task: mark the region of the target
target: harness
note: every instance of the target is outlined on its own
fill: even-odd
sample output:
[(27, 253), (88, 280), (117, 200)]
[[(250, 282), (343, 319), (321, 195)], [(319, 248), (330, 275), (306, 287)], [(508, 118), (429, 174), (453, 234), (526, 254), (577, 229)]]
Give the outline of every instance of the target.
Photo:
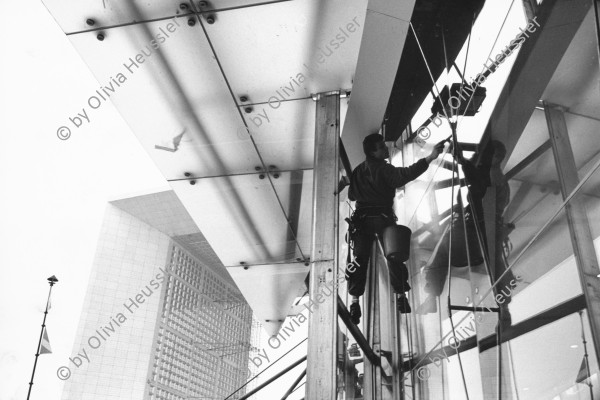
[(392, 208), (383, 206), (365, 206), (358, 209), (353, 212), (350, 218), (345, 218), (345, 219), (349, 226), (346, 241), (352, 249), (354, 248), (353, 243), (355, 236), (365, 230), (365, 223), (368, 218), (381, 218), (395, 222), (398, 220)]

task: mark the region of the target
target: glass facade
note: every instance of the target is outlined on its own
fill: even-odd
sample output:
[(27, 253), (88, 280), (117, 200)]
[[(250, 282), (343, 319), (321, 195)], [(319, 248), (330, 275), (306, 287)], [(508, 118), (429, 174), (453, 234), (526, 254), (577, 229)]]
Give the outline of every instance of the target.
[[(411, 228), (409, 271), (411, 313), (399, 313), (389, 277), (390, 267), (377, 241), (372, 248), (360, 323), (349, 322), (350, 295), (340, 286), (340, 302), (325, 300), (329, 311), (308, 322), (328, 327), (309, 337), (308, 377), (320, 375), (319, 390), (336, 389), (338, 399), (592, 399), (599, 396), (600, 312), (599, 264), (600, 160), (599, 22), (596, 1), (578, 0), (355, 2), (344, 7), (317, 0), (301, 2), (233, 2), (231, 7), (216, 8), (210, 1), (172, 18), (173, 38), (128, 84), (130, 88), (112, 98), (216, 249), (216, 253), (263, 316), (270, 333), (276, 334), (306, 269), (322, 262), (310, 232), (324, 221), (314, 217), (326, 200), (310, 192), (334, 174), (316, 165), (314, 134), (326, 125), (314, 111), (313, 98), (338, 89), (373, 115), (348, 108), (350, 132), (346, 155), (360, 154), (359, 141), (375, 127), (368, 119), (382, 119), (381, 130), (390, 148), (394, 166), (410, 166), (430, 153), (436, 143), (444, 142), (445, 152), (423, 174), (396, 193), (395, 212), (399, 223)], [(67, 398), (138, 398), (179, 399), (224, 397), (253, 374), (247, 356), (255, 351), (252, 317), (238, 291), (224, 277), (206, 268), (180, 239), (195, 232), (180, 232), (178, 239), (164, 229), (152, 229), (125, 213), (116, 213), (114, 224), (103, 236), (74, 354), (76, 372), (65, 388)], [(49, 1), (69, 36), (101, 82), (113, 81), (115, 58), (132, 74), (132, 56), (166, 23), (170, 8), (136, 5), (120, 7), (97, 27), (78, 30), (85, 18)], [(361, 41), (353, 38), (313, 80), (275, 107), (268, 96), (282, 87), (290, 72), (306, 66), (300, 54), (310, 54), (308, 65), (320, 64), (315, 48), (338, 22), (364, 16), (365, 26)], [(341, 195), (337, 218), (324, 222), (323, 232), (339, 234), (331, 259), (339, 263), (322, 275), (312, 274), (312, 296), (327, 274), (343, 276), (351, 259), (340, 222), (352, 214), (352, 205)], [(278, 112), (271, 125), (258, 118), (266, 104)], [(328, 126), (341, 128), (346, 113), (344, 105)], [(388, 79), (375, 72), (398, 72), (386, 100)], [(79, 355), (87, 345), (95, 352), (87, 365)], [(402, 53), (397, 69), (387, 63), (400, 48)], [(379, 48), (387, 50), (388, 58), (367, 59)], [(385, 113), (371, 105), (388, 100)], [(112, 39), (97, 31), (109, 25)], [(343, 323), (331, 324), (337, 310)]]
[[(593, 8), (590, 2), (543, 2), (530, 7), (486, 2), (473, 28), (473, 38), (497, 40), (490, 53), (502, 52), (502, 38), (523, 37), (519, 47), (506, 54), (480, 86), (489, 88), (479, 112), (469, 117), (458, 103), (473, 101), (473, 84), (485, 73), (472, 52), (465, 61), (466, 47), (456, 59), (465, 77), (466, 94), (457, 93), (429, 130), (430, 137), (412, 139), (406, 132), (394, 160), (405, 167), (427, 154), (434, 144), (447, 138), (453, 143), (420, 179), (406, 186), (398, 202), (397, 213), (413, 233), (410, 263), (413, 313), (403, 319), (401, 339), (406, 399), (591, 399), (600, 394), (594, 328), (598, 299), (590, 288), (585, 294), (581, 287), (597, 288), (600, 220), (598, 195), (600, 143), (595, 134), (599, 127), (598, 45)], [(492, 11), (505, 16), (507, 23), (492, 35), (483, 33), (486, 15)], [(438, 79), (437, 88), (462, 81), (454, 70)], [(421, 108), (421, 115), (425, 115), (435, 100), (430, 95)], [(413, 118), (415, 132), (424, 120)]]
[[(92, 268), (70, 362), (71, 376), (65, 383), (62, 395), (63, 400), (128, 399), (143, 399), (144, 395), (152, 345), (160, 298), (160, 291), (156, 292), (150, 283), (161, 272), (158, 268), (165, 265), (171, 240), (168, 236), (113, 205), (109, 204), (105, 213)], [(142, 288), (148, 295), (142, 294)]]
[[(429, 154), (435, 144), (445, 140), (445, 150), (423, 175), (396, 193), (395, 210), (399, 222), (412, 230), (409, 261), (411, 314), (395, 313), (391, 307), (386, 261), (381, 247), (372, 249), (376, 260), (370, 267), (371, 282), (361, 303), (363, 314), (359, 327), (376, 356), (359, 349), (343, 322), (337, 390), (341, 399), (496, 399), (539, 400), (593, 399), (600, 397), (598, 355), (600, 312), (599, 271), (600, 247), (600, 111), (598, 24), (591, 1), (547, 1), (539, 2), (485, 2), (455, 62), (431, 82), (432, 89), (398, 140), (390, 146), (392, 164), (407, 167)], [(345, 264), (347, 248), (340, 236), (340, 272)], [(351, 215), (346, 203), (340, 202), (340, 219)], [(416, 28), (409, 39), (427, 41)], [(432, 40), (444, 48), (442, 32)], [(351, 298), (340, 291), (347, 308)], [(435, 71), (432, 59), (423, 62)]]

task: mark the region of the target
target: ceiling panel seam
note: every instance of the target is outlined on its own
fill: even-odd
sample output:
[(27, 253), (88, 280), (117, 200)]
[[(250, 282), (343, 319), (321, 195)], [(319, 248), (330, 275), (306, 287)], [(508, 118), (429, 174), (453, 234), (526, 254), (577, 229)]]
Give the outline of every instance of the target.
[[(236, 101), (236, 97), (233, 91), (228, 78), (226, 75), (214, 46), (203, 23), (202, 18), (198, 17), (199, 22), (208, 44), (210, 48), (230, 94), (233, 102), (244, 125), (249, 133), (248, 124)], [(290, 222), (290, 219), (285, 211), (285, 209), (277, 192), (270, 174), (266, 174), (271, 188), (286, 222), (286, 225), (303, 259), (307, 258), (301, 247), (296, 234)], [(268, 172), (268, 169), (252, 135), (248, 136), (255, 150), (261, 164), (264, 170)], [(196, 5), (192, 2), (192, 6), (196, 12)]]
[[(277, 99), (280, 103), (296, 101), (307, 100), (311, 99), (314, 100), (312, 95), (308, 96), (296, 98), (282, 99)], [(238, 106), (238, 107), (242, 108), (243, 107), (253, 106), (262, 105), (266, 105), (270, 102), (266, 101), (264, 102), (260, 102), (252, 103), (248, 102)]]
[(207, 12), (221, 12), (225, 11), (236, 10), (246, 8), (262, 6), (266, 6), (283, 2), (288, 2), (293, 1), (295, 0), (275, 0), (273, 1), (269, 1), (258, 3), (247, 4), (238, 6), (231, 7), (218, 9), (212, 9), (208, 11), (204, 11)]
[[(193, 176), (182, 178), (167, 179), (167, 182), (187, 181), (192, 180), (204, 179), (219, 178), (227, 177), (240, 176), (256, 175), (265, 174), (265, 171), (259, 171), (257, 172), (237, 173), (216, 175), (204, 176)], [(299, 169), (276, 170), (278, 174), (289, 172), (308, 171), (312, 171), (314, 168), (297, 168)]]
[(107, 25), (78, 31), (68, 32), (64, 32), (67, 36), (103, 30), (107, 30), (134, 25), (151, 23), (176, 18), (182, 18), (191, 17), (204, 14), (209, 14), (219, 12), (223, 12), (253, 7), (262, 6), (284, 2), (294, 1), (292, 0), (277, 0), (270, 2), (257, 3), (220, 9), (212, 9), (204, 11), (194, 11), (183, 14), (175, 14), (168, 16), (158, 18), (135, 21), (112, 25)]
[[(283, 265), (287, 265), (289, 266), (296, 265), (304, 267), (307, 267), (306, 263), (308, 262), (304, 261), (300, 261), (290, 262), (282, 261), (280, 262), (258, 263), (252, 264), (248, 263), (233, 265), (226, 265), (225, 268), (236, 268), (259, 267), (264, 266)], [(334, 261), (332, 260), (318, 260), (321, 261)]]

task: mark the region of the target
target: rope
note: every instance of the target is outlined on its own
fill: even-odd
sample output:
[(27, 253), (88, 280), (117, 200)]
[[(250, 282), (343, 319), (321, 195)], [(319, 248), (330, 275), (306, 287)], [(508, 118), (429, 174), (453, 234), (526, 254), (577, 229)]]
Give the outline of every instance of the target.
[[(509, 15), (515, 0), (512, 0), (510, 5), (507, 11), (504, 19), (494, 41), (486, 59), (490, 57), (495, 46), (498, 40), (500, 33), (501, 33), (504, 26)], [(467, 110), (473, 98), (473, 96), (471, 95), (465, 107), (465, 111)], [(484, 66), (481, 71), (477, 76), (481, 75), (485, 70), (485, 63)], [(460, 121), (459, 122), (457, 117), (457, 120), (458, 124), (460, 127), (460, 122), (464, 119), (464, 115), (462, 115), (462, 117)], [(465, 67), (466, 65), (466, 58), (465, 60)]]
[[(437, 85), (431, 71), (423, 50), (413, 25), (411, 21), (409, 24), (413, 32), (415, 39), (420, 51), (431, 79), (433, 83), (434, 88), (437, 93), (438, 98), (440, 98), (440, 93), (437, 87)], [(448, 115), (446, 111), (446, 108), (442, 102), (442, 108), (444, 112), (444, 115), (449, 122), (449, 120)]]
[[(452, 335), (456, 341), (455, 328), (451, 306), (451, 273), (452, 239), (454, 219), (451, 213), (449, 236), (448, 234), (448, 265), (447, 269), (448, 293), (447, 303), (449, 319), (452, 331)], [(453, 160), (451, 198), (454, 202), (454, 196), (455, 186), (454, 182), (455, 176), (455, 171), (460, 184), (460, 174), (458, 168), (458, 163)], [(456, 353), (458, 361), (466, 397), (469, 400), (469, 396), (461, 357), (459, 352)], [(463, 206), (462, 203), (462, 199), (459, 186), (459, 198), (458, 202), (461, 210), (465, 238), (466, 238), (466, 225), (464, 222), (464, 213), (462, 213)], [(453, 155), (456, 159), (457, 147), (457, 143), (454, 143), (453, 150)], [(467, 246), (467, 261), (469, 266), (471, 265), (469, 252)], [(453, 142), (456, 142), (455, 133), (453, 132)], [(455, 126), (452, 130), (455, 131)]]
[[(572, 199), (575, 196), (579, 193), (581, 189), (588, 181), (595, 172), (600, 169), (600, 159), (595, 164), (581, 180), (579, 183), (563, 201), (555, 211), (533, 236), (515, 258), (511, 265), (505, 270), (503, 274), (499, 277), (497, 282), (482, 295), (482, 300), (473, 305), (476, 307), (480, 306), (483, 301), (493, 290), (499, 280), (503, 278), (505, 274), (513, 268), (521, 258), (533, 245), (546, 230), (560, 213)], [(447, 335), (439, 342), (429, 350), (411, 370), (412, 371), (419, 367), (424, 359), (430, 355), (437, 346), (441, 344)], [(461, 323), (467, 318), (467, 314), (458, 322)]]
[[(446, 107), (443, 103), (436, 83), (415, 30), (414, 25), (410, 23), (411, 28), (429, 74), (435, 91), (442, 106), (442, 110), (447, 120), (451, 124), (452, 130), (453, 156), (455, 161), (458, 148), (457, 127), (464, 117), (474, 97), (474, 92), (469, 95), (468, 101), (461, 114), (457, 108), (456, 120), (453, 124), (448, 117)], [(450, 310), (451, 296), (451, 280), (452, 228), (454, 223), (451, 212), (450, 230), (448, 240), (448, 269), (447, 273), (448, 279), (448, 300), (449, 318), (451, 325), (453, 337), (456, 333), (451, 308)], [(469, 34), (465, 58), (461, 80), (460, 93), (462, 93), (465, 83), (464, 77), (467, 66), (473, 27), (475, 22), (475, 16), (474, 14)], [(488, 59), (494, 48), (505, 25), (511, 10), (514, 4), (514, 0), (512, 0), (503, 20), (502, 24), (496, 36), (488, 54)], [(454, 202), (455, 184), (455, 167), (460, 181), (460, 176), (457, 163), (453, 161), (452, 176), (451, 204)], [(469, 398), (460, 352), (457, 352), (464, 388), (467, 399)], [(442, 37), (445, 63), (447, 76), (449, 76), (447, 51), (445, 39), (444, 29), (442, 25)], [(463, 213), (463, 228), (465, 232), (465, 243), (467, 246), (467, 257), (469, 268), (472, 268), (471, 264), (466, 227)], [(481, 237), (482, 233), (477, 225), (476, 215), (474, 219), (480, 248), (482, 247)], [(489, 262), (487, 253), (481, 249), (487, 267), (489, 272)], [(492, 283), (492, 287), (488, 292), (488, 294), (498, 282), (500, 278), (497, 281)], [(485, 71), (485, 64), (482, 70), (478, 77)], [(466, 319), (467, 315), (458, 322), (460, 323)], [(449, 97), (451, 87), (448, 85)], [(451, 106), (451, 113), (454, 117), (453, 109)], [(417, 368), (418, 364), (411, 369), (413, 370)], [(469, 203), (473, 203), (472, 202), (469, 195)], [(429, 355), (437, 345), (427, 354)], [(468, 184), (466, 177), (464, 181)], [(443, 337), (440, 343), (443, 343)]]

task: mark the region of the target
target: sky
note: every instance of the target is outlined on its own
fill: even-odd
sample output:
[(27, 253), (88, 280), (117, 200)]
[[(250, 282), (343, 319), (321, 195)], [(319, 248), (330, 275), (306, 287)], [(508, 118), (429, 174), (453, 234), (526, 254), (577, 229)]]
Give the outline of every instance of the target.
[[(40, 0), (0, 1), (0, 106), (0, 130), (3, 143), (0, 147), (0, 183), (4, 191), (0, 199), (0, 264), (4, 284), (0, 292), (0, 378), (0, 400), (25, 399), (49, 288), (47, 278), (55, 274), (59, 281), (53, 288), (51, 308), (46, 322), (53, 353), (39, 356), (32, 398), (60, 399), (62, 383), (56, 376), (56, 371), (72, 353), (72, 348), (94, 255), (98, 235), (107, 201), (128, 195), (168, 190), (169, 186), (112, 104), (108, 102), (95, 111), (95, 120), (73, 132), (69, 140), (59, 140), (56, 131), (98, 87), (98, 83), (55, 21)], [(305, 338), (305, 332), (300, 332), (288, 342), (290, 347)], [(267, 348), (272, 360), (283, 352)], [(301, 369), (295, 369), (288, 380), (293, 380)], [(299, 357), (293, 356), (281, 365), (287, 365)]]
[[(57, 130), (98, 87), (98, 83), (86, 65), (40, 0), (23, 0), (18, 2), (0, 1), (0, 88), (0, 132), (4, 143), (0, 148), (0, 184), (4, 190), (0, 200), (0, 264), (4, 285), (0, 292), (0, 400), (25, 399), (27, 394), (49, 288), (47, 278), (55, 274), (59, 281), (53, 288), (51, 306), (46, 323), (53, 354), (39, 355), (31, 399), (60, 400), (63, 384), (56, 376), (57, 368), (67, 364), (73, 345), (105, 208), (108, 201), (130, 195), (166, 190), (170, 187), (115, 108), (108, 101), (95, 111), (95, 120), (72, 132), (69, 140), (59, 140)], [(262, 342), (271, 362), (307, 336), (305, 330), (292, 337), (277, 351)], [(268, 376), (301, 357), (302, 345), (263, 375)], [(302, 370), (300, 365), (275, 390), (281, 394)]]
[(96, 120), (74, 132), (68, 140), (59, 140), (55, 131), (98, 86), (96, 80), (40, 0), (25, 0), (17, 2), (0, 0), (0, 88), (0, 130), (3, 144), (0, 148), (0, 183), (3, 189), (0, 198), (0, 263), (4, 284), (0, 292), (0, 400), (25, 399), (27, 392), (49, 287), (47, 278), (55, 274), (59, 281), (53, 288), (52, 305), (47, 318), (47, 328), (53, 352), (39, 357), (31, 398), (59, 399), (63, 384), (56, 376), (56, 368), (64, 364), (71, 352), (106, 202), (128, 194), (169, 188), (164, 178), (143, 150), (115, 108), (109, 103), (98, 109)]

